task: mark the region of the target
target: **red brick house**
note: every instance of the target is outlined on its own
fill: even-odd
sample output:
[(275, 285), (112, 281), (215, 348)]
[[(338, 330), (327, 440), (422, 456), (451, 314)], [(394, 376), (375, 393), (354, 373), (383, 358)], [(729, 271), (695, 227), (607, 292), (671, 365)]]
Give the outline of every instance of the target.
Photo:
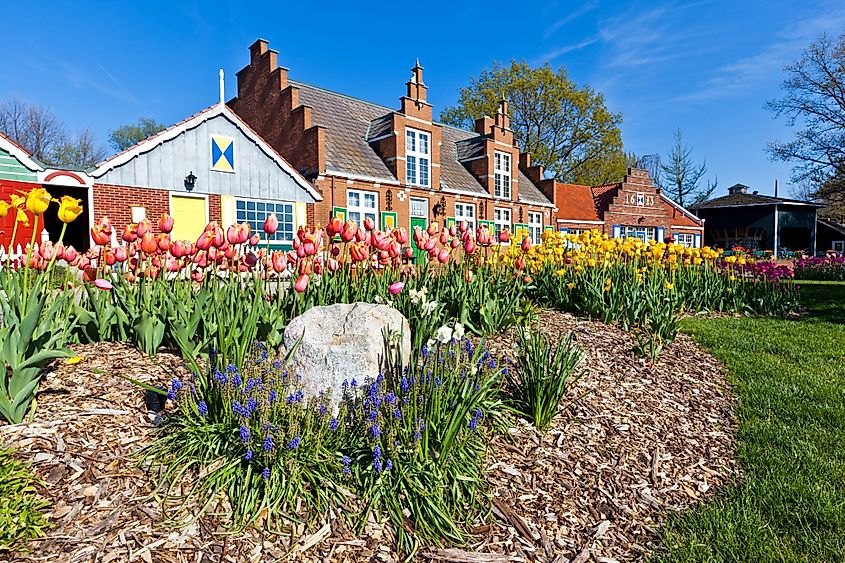
[[(554, 202), (557, 209), (555, 220), (557, 231), (579, 233), (588, 230), (599, 230), (614, 238), (625, 237), (638, 237), (644, 240), (666, 241), (670, 239), (686, 246), (701, 247), (704, 228), (704, 221), (670, 200), (655, 186), (645, 170), (629, 169), (622, 182), (600, 186), (589, 186), (559, 183), (553, 180), (542, 180), (538, 182), (541, 188)], [(542, 178), (542, 169), (534, 167), (527, 171), (531, 177)]]
[(425, 226), (433, 222), (446, 225), (466, 220), (471, 226), (487, 224), (493, 232), (508, 227), (520, 238), (526, 234), (539, 243), (542, 230), (553, 227), (554, 205), (520, 169), (520, 151), (510, 127), (506, 101), (501, 101), (496, 117), (479, 117), (474, 133), (434, 122), (421, 65), (416, 64), (396, 110), (288, 79), (288, 69), (278, 66), (277, 52), (268, 48), (267, 40), (257, 40), (250, 48), (250, 63), (238, 73), (238, 94), (227, 104), (312, 182), (324, 199), (309, 208), (309, 222), (326, 223), (333, 215), (359, 222), (370, 216), (380, 228)]

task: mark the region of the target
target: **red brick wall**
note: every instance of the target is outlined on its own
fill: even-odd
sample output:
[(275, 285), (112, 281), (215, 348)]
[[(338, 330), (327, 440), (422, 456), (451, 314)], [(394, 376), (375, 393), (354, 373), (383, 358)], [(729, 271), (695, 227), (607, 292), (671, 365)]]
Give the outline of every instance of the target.
[(221, 222), (222, 218), (221, 196), (216, 194), (210, 194), (208, 198), (209, 221), (214, 221)]
[(170, 213), (169, 196), (167, 191), (149, 188), (141, 188), (103, 184), (94, 184), (93, 189), (93, 203), (95, 220), (105, 217), (109, 218), (116, 232), (120, 235), (125, 225), (131, 223), (131, 206), (143, 206), (146, 210), (146, 217), (155, 225), (163, 213)]

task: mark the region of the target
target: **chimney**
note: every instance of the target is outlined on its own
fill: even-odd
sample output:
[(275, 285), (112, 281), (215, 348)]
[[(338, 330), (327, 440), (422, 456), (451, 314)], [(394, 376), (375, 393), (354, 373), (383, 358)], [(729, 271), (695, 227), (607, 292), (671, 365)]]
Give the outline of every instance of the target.
[(423, 67), (421, 67), (418, 58), (415, 65), (412, 69), (412, 74), (410, 79), (406, 84), (407, 90), (406, 97), (417, 102), (426, 102), (427, 87), (423, 81)]
[(748, 193), (748, 187), (742, 184), (738, 183), (728, 188), (729, 195), (733, 195), (746, 194)]
[(495, 119), (495, 125), (500, 128), (504, 130), (509, 128), (508, 101), (503, 95), (499, 102)]
[(482, 117), (475, 120), (475, 131), (480, 135), (487, 135), (491, 133), (491, 130), (495, 123), (494, 119), (486, 115)]

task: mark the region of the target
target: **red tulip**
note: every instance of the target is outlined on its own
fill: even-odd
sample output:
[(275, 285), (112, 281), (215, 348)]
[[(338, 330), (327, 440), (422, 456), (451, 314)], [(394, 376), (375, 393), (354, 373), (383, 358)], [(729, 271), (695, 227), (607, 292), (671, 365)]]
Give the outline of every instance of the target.
[(137, 230), (137, 224), (127, 224), (122, 235), (122, 241), (129, 243), (136, 241), (138, 239)]
[(166, 252), (170, 250), (171, 245), (170, 234), (160, 234), (157, 238), (158, 247), (162, 252)]
[(453, 237), (457, 235), (457, 228), (454, 224), (450, 226), (448, 230), (449, 236)]
[(168, 234), (172, 232), (174, 224), (174, 219), (170, 215), (163, 213), (158, 223), (158, 227), (161, 232), (165, 234)]
[(402, 291), (406, 283), (399, 281), (393, 283), (389, 286), (388, 291), (391, 295), (397, 295), (402, 292)]
[(393, 230), (393, 237), (400, 245), (404, 245), (408, 243), (409, 239), (407, 230), (403, 227)]
[(137, 223), (136, 232), (138, 237), (142, 237), (147, 233), (151, 231), (151, 225), (149, 220), (145, 219)]
[(343, 224), (338, 217), (334, 217), (328, 224), (325, 229), (328, 236), (332, 238), (337, 235), (340, 234), (343, 229)]
[(503, 229), (499, 234), (499, 242), (504, 243), (506, 243), (510, 241), (510, 233), (508, 229)]
[(141, 250), (147, 254), (151, 254), (155, 253), (158, 249), (158, 245), (155, 238), (151, 232), (146, 232), (141, 238)]
[(404, 250), (404, 253), (405, 257), (409, 259), (413, 257), (414, 252), (412, 248), (408, 247), (407, 246)]
[(113, 251), (109, 252), (105, 252), (105, 261), (106, 265), (111, 266), (116, 265), (114, 264), (118, 261)]
[(265, 233), (272, 236), (277, 232), (279, 224), (277, 216), (274, 214), (270, 214), (264, 221), (263, 229)]
[(100, 225), (96, 225), (91, 228), (91, 235), (93, 240), (96, 245), (104, 246), (110, 243), (110, 237), (111, 233), (106, 231)]
[(451, 248), (454, 249), (458, 248), (461, 244), (461, 240), (457, 238), (453, 238), (450, 243)]
[(467, 254), (473, 254), (476, 248), (476, 244), (474, 239), (468, 236), (464, 244), (464, 249)]
[(313, 270), (314, 268), (314, 273), (318, 275), (322, 275), (323, 273), (323, 267), (322, 263), (318, 262), (317, 261), (314, 265)]
[(253, 252), (248, 252), (244, 257), (244, 264), (249, 268), (253, 268), (257, 264), (258, 260), (257, 256)]
[(373, 231), (375, 228), (375, 224), (372, 218), (366, 216), (363, 222), (364, 229), (367, 231)]
[(459, 224), (459, 229), (461, 233), (466, 233), (468, 230), (468, 223), (465, 221), (461, 221), (460, 226)]
[(531, 243), (530, 238), (526, 236), (527, 237), (524, 237), (521, 244), (521, 248), (523, 252), (529, 252), (531, 247)]
[(294, 284), (294, 289), (298, 292), (304, 292), (308, 285), (309, 280), (309, 276), (305, 274), (301, 274)]
[(520, 256), (515, 260), (514, 264), (517, 271), (521, 271), (525, 269), (525, 260)]

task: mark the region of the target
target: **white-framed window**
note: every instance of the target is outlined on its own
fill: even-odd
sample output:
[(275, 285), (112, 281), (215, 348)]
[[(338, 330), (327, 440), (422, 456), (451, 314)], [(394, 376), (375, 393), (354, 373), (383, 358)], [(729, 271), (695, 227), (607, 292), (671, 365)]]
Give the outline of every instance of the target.
[(647, 226), (622, 226), (621, 231), (622, 238), (631, 238), (629, 237), (639, 238), (645, 242), (653, 241), (656, 240), (656, 228)]
[(425, 198), (418, 198), (410, 197), (410, 215), (411, 217), (428, 219), (428, 200)]
[(406, 184), (427, 187), (428, 187), (430, 182), (430, 154), (431, 146), (430, 133), (410, 128), (406, 128), (405, 156), (406, 160)]
[(494, 154), (494, 196), (500, 198), (511, 199), (511, 155), (503, 152), (495, 151)]
[(461, 203), (455, 202), (455, 220), (457, 225), (460, 225), (464, 220), (468, 225), (470, 232), (474, 232), (476, 223), (475, 221), (476, 215), (476, 206), (472, 204)]
[(528, 212), (528, 224), (529, 236), (532, 244), (541, 244), (542, 240), (541, 238), (543, 230), (543, 214), (539, 212)]
[(131, 214), (131, 223), (139, 223), (147, 218), (146, 208), (142, 206), (130, 206)]
[(695, 247), (695, 235), (688, 233), (673, 233), (674, 238), (676, 244), (686, 247)]
[(511, 210), (506, 208), (494, 208), (494, 224), (495, 236), (498, 236), (504, 229), (512, 230), (511, 217)]
[(839, 254), (841, 254), (845, 253), (845, 241), (832, 241), (832, 250)]
[(378, 227), (378, 193), (374, 192), (355, 190), (347, 190), (347, 219), (353, 221), (360, 226), (367, 217), (371, 218)]
[(294, 204), (289, 202), (279, 202), (243, 199), (236, 199), (236, 222), (241, 223), (245, 222), (249, 224), (253, 233), (258, 233), (265, 241), (267, 236), (263, 229), (265, 219), (270, 215), (275, 213), (279, 223), (277, 232), (268, 239), (272, 241), (293, 241), (295, 222)]

